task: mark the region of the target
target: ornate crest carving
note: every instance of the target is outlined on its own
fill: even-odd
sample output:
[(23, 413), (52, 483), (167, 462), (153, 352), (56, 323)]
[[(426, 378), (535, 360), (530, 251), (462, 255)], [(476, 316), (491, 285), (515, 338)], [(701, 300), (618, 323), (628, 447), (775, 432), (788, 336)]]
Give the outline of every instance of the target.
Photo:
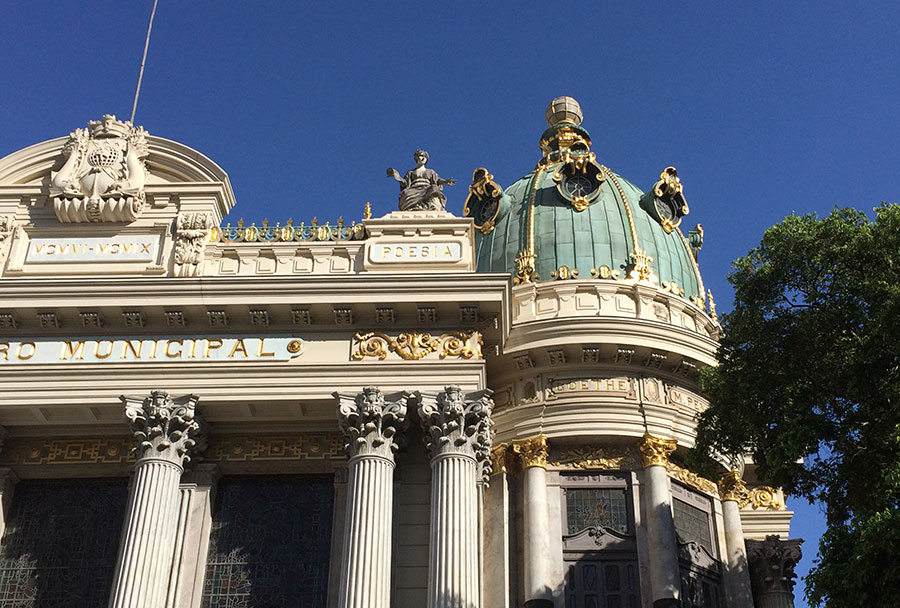
[(393, 454), (398, 449), (397, 432), (405, 429), (407, 422), (407, 395), (403, 395), (398, 399), (389, 402), (378, 388), (369, 386), (353, 398), (334, 393), (337, 403), (339, 423), (345, 438), (345, 447), (350, 457), (366, 455), (374, 455), (393, 460)]
[(206, 446), (205, 437), (200, 421), (195, 417), (195, 409), (198, 399), (197, 395), (187, 395), (176, 400), (171, 398), (166, 391), (153, 390), (149, 397), (142, 399), (123, 395), (121, 399), (125, 405), (125, 414), (132, 427), (138, 460), (156, 458), (160, 458), (181, 466), (187, 465), (193, 455), (204, 450)]
[(145, 160), (149, 152), (146, 132), (140, 127), (134, 127), (131, 122), (118, 120), (112, 115), (104, 115), (100, 121), (89, 121), (87, 129), (75, 129), (61, 151), (65, 160), (61, 169), (51, 174), (50, 190), (57, 218), (64, 223), (108, 222), (131, 222), (138, 218), (146, 203), (144, 187), (147, 176)]
[(206, 242), (208, 241), (212, 220), (210, 214), (200, 213), (187, 213), (178, 215), (175, 248), (175, 276), (199, 276), (202, 272), (202, 263)]

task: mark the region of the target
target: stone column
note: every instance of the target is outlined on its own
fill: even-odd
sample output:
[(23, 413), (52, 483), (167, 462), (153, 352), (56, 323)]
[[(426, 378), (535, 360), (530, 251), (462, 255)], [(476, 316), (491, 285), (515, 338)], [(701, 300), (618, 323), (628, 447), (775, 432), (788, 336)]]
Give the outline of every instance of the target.
[(199, 608), (201, 604), (212, 521), (212, 511), (215, 492), (220, 473), (218, 464), (197, 464), (183, 476), (180, 486), (180, 504), (173, 565), (170, 578), (166, 608)]
[(722, 505), (726, 550), (724, 581), (728, 606), (736, 608), (753, 608), (753, 601), (749, 571), (740, 514), (740, 509), (750, 497), (739, 471), (734, 470), (722, 476), (718, 485)]
[(343, 552), (338, 607), (343, 608), (369, 608), (375, 606), (390, 606), (392, 516), (394, 453), (397, 449), (397, 432), (405, 428), (408, 395), (404, 394), (388, 401), (376, 387), (364, 387), (363, 392), (353, 397), (336, 394), (339, 423), (345, 437), (348, 456), (347, 510), (345, 518)]
[(481, 608), (480, 599), (479, 526), (477, 488), (478, 479), (488, 467), (493, 434), (491, 390), (486, 390), (464, 396), (459, 386), (449, 386), (435, 397), (423, 398), (418, 411), (426, 445), (431, 457), (432, 479), (428, 608)]
[(803, 539), (781, 540), (778, 535), (769, 535), (765, 541), (751, 540), (746, 541), (748, 558), (756, 608), (794, 608), (793, 590), (795, 574), (794, 569), (802, 556), (801, 547)]
[(548, 445), (546, 436), (541, 435), (536, 437), (514, 442), (513, 450), (519, 457), (523, 470), (523, 537), (525, 601), (525, 608), (544, 608), (553, 605), (550, 553), (550, 529), (547, 499), (547, 484), (546, 473)]
[(680, 604), (680, 575), (677, 539), (672, 512), (671, 495), (667, 470), (668, 457), (676, 448), (676, 441), (645, 434), (639, 446), (644, 468), (644, 503), (647, 516), (647, 530), (649, 546), (651, 593), (654, 608), (677, 608)]
[(152, 391), (146, 399), (122, 396), (126, 415), (131, 425), (136, 444), (137, 462), (130, 492), (122, 541), (109, 606), (113, 608), (163, 608), (167, 600), (167, 589), (173, 563), (178, 525), (181, 493), (179, 486), (184, 467), (194, 454), (205, 448), (200, 422), (195, 416), (197, 395), (187, 395), (173, 400), (165, 391)]
[(508, 477), (510, 454), (508, 444), (504, 443), (493, 447), (491, 454), (491, 473), (490, 484), (485, 491), (483, 520), (484, 524), (483, 532), (484, 540), (483, 552), (487, 557), (484, 563), (482, 586), (483, 590), (482, 603), (493, 608), (509, 608), (510, 544), (511, 540), (510, 521), (510, 498)]

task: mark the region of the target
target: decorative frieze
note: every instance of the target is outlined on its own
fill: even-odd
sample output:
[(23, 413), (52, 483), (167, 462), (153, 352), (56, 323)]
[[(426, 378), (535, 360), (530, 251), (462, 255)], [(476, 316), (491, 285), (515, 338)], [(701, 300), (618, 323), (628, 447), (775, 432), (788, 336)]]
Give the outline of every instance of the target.
[(381, 332), (359, 332), (354, 336), (356, 341), (352, 358), (357, 361), (369, 358), (386, 359), (390, 352), (407, 361), (419, 360), (433, 353), (438, 353), (440, 359), (455, 357), (463, 359), (483, 359), (481, 348), (482, 341), (480, 332), (449, 332), (436, 336), (426, 332), (402, 332), (395, 338)]
[(125, 405), (125, 415), (130, 423), (135, 442), (138, 460), (161, 458), (182, 467), (189, 462), (194, 454), (205, 449), (205, 436), (200, 421), (195, 416), (195, 409), (198, 399), (197, 395), (186, 395), (173, 400), (166, 391), (153, 390), (147, 398), (130, 397), (124, 395), (120, 398)]
[(104, 464), (117, 464), (134, 462), (133, 441), (127, 438), (79, 438), (47, 440), (36, 438), (17, 438), (9, 441), (9, 445), (0, 454), (0, 463), (7, 465), (41, 465)]
[(715, 483), (673, 463), (668, 460), (666, 466), (667, 471), (671, 477), (687, 485), (706, 493), (714, 495), (717, 493), (717, 487)]
[(378, 388), (370, 386), (363, 388), (362, 392), (354, 397), (350, 397), (334, 393), (337, 404), (339, 426), (345, 437), (345, 448), (351, 458), (371, 455), (393, 460), (393, 455), (399, 447), (397, 434), (407, 426), (407, 405), (408, 395), (404, 394), (390, 400), (385, 397)]
[(314, 460), (323, 461), (344, 460), (344, 444), (341, 433), (303, 433), (292, 435), (214, 435), (210, 440), (210, 445), (205, 454), (205, 460), (219, 462), (301, 461)]
[(209, 235), (212, 224), (212, 217), (206, 213), (183, 213), (178, 215), (176, 222), (176, 230), (174, 260), (174, 272), (176, 276), (199, 276), (202, 272), (202, 263), (206, 244), (209, 239)]
[(677, 446), (676, 440), (660, 438), (646, 433), (639, 444), (639, 448), (642, 458), (642, 463), (645, 468), (653, 466), (667, 466), (669, 457), (675, 450)]
[(633, 470), (638, 468), (638, 458), (632, 449), (617, 449), (594, 446), (585, 446), (565, 449), (558, 458), (548, 463), (556, 468), (596, 469), (601, 470)]

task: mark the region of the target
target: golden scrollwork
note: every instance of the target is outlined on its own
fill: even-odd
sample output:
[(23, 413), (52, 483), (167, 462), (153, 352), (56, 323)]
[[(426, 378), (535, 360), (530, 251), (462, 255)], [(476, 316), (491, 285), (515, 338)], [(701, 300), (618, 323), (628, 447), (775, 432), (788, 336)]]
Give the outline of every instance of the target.
[(653, 260), (652, 256), (647, 255), (643, 249), (637, 248), (631, 255), (632, 268), (629, 274), (629, 279), (641, 282), (656, 283), (650, 264)]
[(559, 269), (551, 272), (551, 277), (558, 280), (573, 279), (577, 277), (579, 273), (578, 268), (571, 268), (565, 265), (559, 267)]
[(642, 457), (642, 463), (645, 468), (651, 466), (667, 466), (669, 457), (675, 450), (677, 446), (676, 440), (660, 438), (647, 433), (644, 436), (638, 447)]
[(620, 271), (617, 269), (612, 269), (606, 265), (602, 265), (598, 268), (591, 268), (591, 274), (592, 278), (610, 279), (621, 280), (620, 276)]
[(514, 284), (520, 284), (533, 282), (535, 273), (535, 267), (536, 257), (533, 251), (526, 249), (519, 253), (515, 260), (517, 268), (514, 280)]
[(492, 467), (492, 474), (504, 474), (508, 473), (511, 465), (511, 456), (509, 443), (500, 443), (492, 448), (490, 455)]
[(704, 492), (715, 495), (717, 492), (717, 485), (712, 481), (696, 474), (669, 461), (666, 466), (669, 475), (687, 485)]
[(773, 510), (785, 510), (786, 506), (780, 497), (778, 491), (774, 488), (767, 486), (758, 486), (749, 490), (748, 502), (740, 506), (750, 505), (755, 509), (763, 508)]
[(674, 281), (665, 281), (661, 283), (661, 291), (668, 292), (680, 296), (684, 296), (684, 290)]
[(419, 360), (434, 352), (438, 352), (441, 359), (449, 357), (459, 357), (465, 359), (482, 359), (482, 337), (479, 332), (448, 332), (436, 337), (427, 332), (402, 332), (395, 338), (380, 332), (356, 332), (357, 350), (352, 355), (352, 359), (359, 360), (371, 357), (383, 360), (387, 358), (389, 352), (393, 352), (405, 360)]
[(517, 454), (520, 462), (523, 468), (538, 467), (546, 469), (548, 462), (548, 448), (547, 437), (543, 434), (538, 436), (522, 440), (513, 441), (511, 445), (513, 453)]
[(560, 458), (550, 463), (553, 467), (587, 469), (616, 470), (632, 470), (638, 467), (638, 462), (632, 450), (616, 450), (592, 446), (570, 448), (565, 451)]

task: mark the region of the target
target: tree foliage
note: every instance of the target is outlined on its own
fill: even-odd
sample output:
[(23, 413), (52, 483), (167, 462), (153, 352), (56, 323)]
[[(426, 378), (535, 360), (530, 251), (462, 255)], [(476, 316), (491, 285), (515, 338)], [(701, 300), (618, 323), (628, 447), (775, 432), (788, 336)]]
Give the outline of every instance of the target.
[(807, 581), (807, 596), (814, 604), (835, 607), (900, 606), (900, 318), (900, 205), (881, 205), (873, 222), (862, 211), (837, 209), (825, 218), (790, 216), (766, 231), (759, 247), (734, 263), (729, 279), (735, 290), (735, 309), (724, 317), (719, 367), (705, 370), (701, 381), (712, 403), (700, 420), (698, 443), (700, 453), (751, 453), (762, 477), (791, 493), (824, 503), (828, 528), (820, 543), (818, 561)]

